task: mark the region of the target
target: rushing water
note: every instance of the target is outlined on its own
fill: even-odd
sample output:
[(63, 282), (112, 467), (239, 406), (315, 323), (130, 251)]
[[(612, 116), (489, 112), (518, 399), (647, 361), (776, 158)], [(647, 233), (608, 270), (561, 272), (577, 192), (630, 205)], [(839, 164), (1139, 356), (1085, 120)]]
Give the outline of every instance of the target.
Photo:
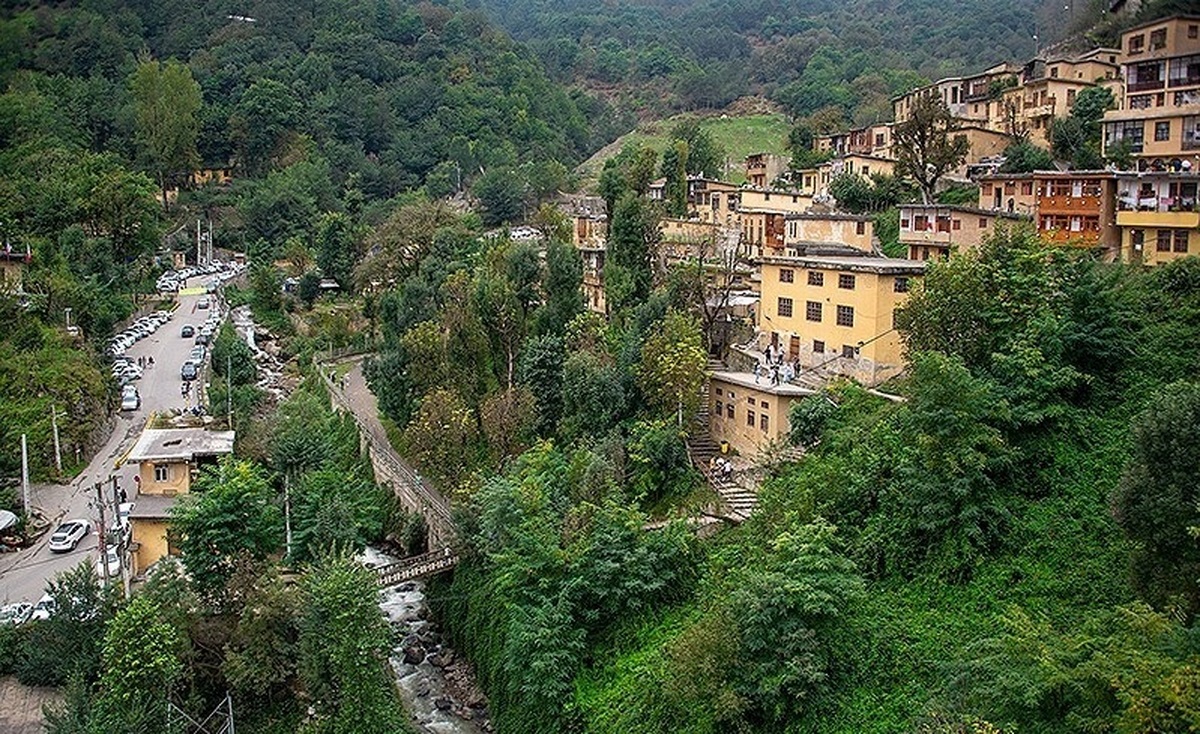
[[(475, 681), (470, 665), (445, 643), (427, 607), (422, 581), (411, 581), (383, 590), (380, 595), (380, 607), (395, 631), (396, 644), (390, 657), (404, 704), (414, 726), (420, 734), (482, 734), (493, 731), (488, 715), (486, 700)], [(368, 551), (366, 562), (372, 564), (387, 560), (378, 554)]]

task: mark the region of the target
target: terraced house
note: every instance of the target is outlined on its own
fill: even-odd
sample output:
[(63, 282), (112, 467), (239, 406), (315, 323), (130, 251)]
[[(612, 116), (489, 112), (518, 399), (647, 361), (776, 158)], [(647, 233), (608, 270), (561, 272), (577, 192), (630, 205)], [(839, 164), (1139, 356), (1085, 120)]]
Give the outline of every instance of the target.
[(1198, 196), (1200, 185), (1200, 172), (1163, 172), (1148, 171), (1117, 174), (1116, 220), (1120, 231), (1120, 252), (1122, 261), (1158, 264), (1200, 253), (1200, 206)]
[(1104, 119), (1104, 146), (1106, 156), (1127, 153), (1133, 157), (1139, 170), (1200, 170), (1200, 15), (1170, 17), (1131, 28), (1122, 35), (1121, 67), (1125, 85), (1119, 109), (1106, 113)]

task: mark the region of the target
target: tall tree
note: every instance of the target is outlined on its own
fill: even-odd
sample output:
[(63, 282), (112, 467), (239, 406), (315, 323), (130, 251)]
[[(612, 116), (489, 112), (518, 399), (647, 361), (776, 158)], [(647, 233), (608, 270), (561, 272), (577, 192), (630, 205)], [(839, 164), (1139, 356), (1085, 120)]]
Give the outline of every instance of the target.
[(148, 166), (154, 173), (161, 190), (164, 210), (168, 209), (167, 191), (169, 186), (194, 169), (198, 163), (197, 142), (199, 131), (199, 115), (202, 102), (200, 86), (193, 78), (189, 67), (174, 60), (163, 63), (144, 59), (138, 66), (132, 80), (132, 87), (138, 143)]
[(614, 310), (618, 310), (623, 304), (634, 303), (645, 299), (649, 294), (653, 281), (654, 265), (660, 234), (657, 216), (651, 204), (631, 191), (624, 194), (618, 201), (611, 220), (604, 276), (609, 303)]
[(970, 146), (966, 137), (956, 133), (958, 126), (957, 122), (941, 99), (933, 95), (923, 95), (913, 104), (909, 118), (895, 125), (893, 132), (893, 146), (897, 154), (896, 176), (911, 178), (920, 187), (925, 204), (934, 203), (937, 184), (944, 175), (961, 165), (969, 152)]
[(357, 239), (353, 224), (347, 215), (339, 212), (332, 212), (324, 215), (318, 223), (316, 238), (316, 261), (325, 276), (335, 279), (343, 289), (348, 289), (351, 285), (353, 270), (357, 262)]
[(700, 398), (700, 389), (703, 384), (706, 356), (698, 324), (686, 314), (671, 310), (647, 337), (642, 349), (642, 358), (638, 375), (644, 392), (658, 405), (664, 416), (674, 416), (681, 427), (696, 411)]

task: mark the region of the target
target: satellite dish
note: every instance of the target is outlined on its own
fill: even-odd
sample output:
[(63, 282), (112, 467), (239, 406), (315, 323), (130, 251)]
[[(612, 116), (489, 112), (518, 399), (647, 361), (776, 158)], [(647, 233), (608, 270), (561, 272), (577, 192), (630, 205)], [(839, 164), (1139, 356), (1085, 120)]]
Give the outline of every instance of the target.
[(9, 511), (4, 510), (0, 510), (0, 532), (14, 526), (18, 523), (19, 519), (17, 515)]

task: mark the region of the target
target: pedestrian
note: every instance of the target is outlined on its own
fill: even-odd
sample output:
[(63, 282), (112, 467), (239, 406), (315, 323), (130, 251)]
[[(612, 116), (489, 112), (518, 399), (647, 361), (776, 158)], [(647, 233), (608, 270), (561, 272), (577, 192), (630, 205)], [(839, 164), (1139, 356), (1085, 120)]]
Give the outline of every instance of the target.
[(733, 471), (732, 463), (728, 460), (724, 460), (722, 470), (723, 478), (726, 480), (732, 479), (731, 478)]
[(771, 377), (773, 386), (779, 386), (779, 366), (774, 364), (771, 368)]
[(759, 383), (762, 370), (762, 363), (756, 360), (754, 367), (754, 380), (756, 385), (760, 384)]

